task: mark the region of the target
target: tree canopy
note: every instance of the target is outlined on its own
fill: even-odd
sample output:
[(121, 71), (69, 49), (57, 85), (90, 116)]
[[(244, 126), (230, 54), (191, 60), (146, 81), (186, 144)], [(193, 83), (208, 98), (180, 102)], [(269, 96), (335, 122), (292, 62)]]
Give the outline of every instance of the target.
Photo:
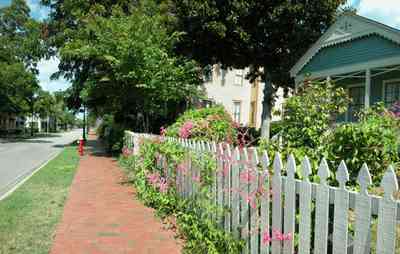
[(29, 99), (39, 88), (38, 82), (35, 74), (38, 74), (37, 65), (38, 61), (45, 55), (46, 51), (41, 35), (41, 24), (34, 20), (29, 15), (30, 10), (24, 0), (13, 0), (10, 5), (0, 9), (0, 99), (2, 102), (2, 112), (6, 112), (19, 113), (29, 111)]
[(172, 0), (171, 9), (174, 19), (174, 29), (183, 32), (183, 35), (176, 45), (176, 51), (198, 61), (203, 65), (220, 63), (226, 67), (244, 68), (251, 67), (252, 71), (249, 78), (261, 77), (265, 81), (263, 122), (264, 134), (268, 131), (264, 128), (270, 116), (275, 93), (280, 86), (287, 90), (293, 87), (294, 83), (289, 76), (289, 70), (295, 63), (332, 23), (337, 15), (338, 8), (347, 1), (345, 0), (278, 1), (242, 0), (223, 0), (219, 1), (209, 0), (188, 1), (184, 0)]
[(176, 57), (173, 53), (172, 48), (177, 38), (177, 33), (170, 34), (162, 24), (163, 20), (157, 5), (151, 2), (132, 3), (128, 4), (124, 1), (100, 1), (84, 4), (79, 10), (78, 15), (71, 9), (72, 15), (62, 13), (67, 5), (79, 6), (78, 1), (52, 1), (49, 5), (53, 7), (49, 26), (49, 42), (57, 47), (61, 62), (59, 74), (73, 81), (73, 85), (70, 91), (69, 101), (72, 106), (79, 107), (82, 102), (99, 115), (112, 114), (117, 121), (132, 128), (147, 128), (147, 130), (157, 130), (159, 126), (178, 114), (192, 98), (198, 95), (197, 87), (200, 83), (199, 72), (196, 64), (181, 57)]

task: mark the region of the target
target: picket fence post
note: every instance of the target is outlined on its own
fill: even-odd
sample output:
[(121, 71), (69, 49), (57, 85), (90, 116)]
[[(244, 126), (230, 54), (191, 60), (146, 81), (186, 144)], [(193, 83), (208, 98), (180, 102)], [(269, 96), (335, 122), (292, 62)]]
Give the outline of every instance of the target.
[(284, 241), (283, 246), (283, 254), (294, 254), (294, 241), (295, 223), (296, 209), (295, 180), (296, 164), (294, 156), (291, 154), (288, 159), (287, 166), (287, 179), (285, 187), (285, 197), (284, 220), (284, 224), (285, 234), (292, 236), (291, 239)]
[(343, 160), (341, 162), (336, 173), (336, 179), (339, 184), (339, 189), (335, 190), (334, 213), (333, 243), (333, 254), (340, 254), (347, 253), (348, 231), (348, 224), (349, 194), (346, 188), (346, 182), (349, 181), (349, 174), (346, 166)]
[(269, 254), (270, 242), (268, 238), (271, 234), (270, 227), (270, 170), (269, 172), (270, 161), (267, 152), (264, 150), (261, 159), (261, 164), (263, 172), (262, 175), (262, 179), (261, 184), (263, 188), (263, 194), (261, 197), (260, 220), (261, 243), (260, 254)]
[(302, 162), (302, 176), (303, 178), (300, 184), (299, 207), (300, 218), (299, 229), (299, 254), (309, 254), (311, 250), (311, 229), (312, 227), (311, 223), (312, 195), (312, 188), (311, 184), (309, 180), (309, 176), (312, 172), (311, 165), (308, 157), (305, 157)]
[(361, 254), (370, 253), (371, 229), (371, 198), (368, 193), (368, 187), (372, 184), (372, 180), (369, 171), (368, 166), (364, 163), (358, 175), (358, 179), (357, 180), (360, 186), (360, 194), (356, 196), (355, 207), (355, 230), (354, 249), (353, 254)]
[[(283, 158), (276, 152), (271, 168), (269, 156), (265, 150), (259, 155), (256, 148), (231, 147), (227, 144), (219, 144), (178, 138), (164, 137), (165, 140), (178, 143), (185, 149), (185, 155), (179, 170), (175, 170), (177, 194), (182, 198), (197, 198), (205, 153), (210, 152), (218, 167), (213, 173), (213, 182), (210, 190), (212, 197), (210, 201), (218, 210), (210, 215), (220, 228), (245, 242), (243, 253), (260, 254), (292, 254), (297, 250), (297, 254), (324, 254), (328, 253), (339, 254), (367, 254), (371, 252), (372, 216), (377, 216), (377, 227), (376, 254), (394, 254), (400, 243), (396, 242), (396, 231), (399, 224), (400, 212), (400, 202), (394, 199), (393, 195), (399, 188), (394, 168), (390, 165), (382, 178), (381, 185), (384, 191), (383, 197), (369, 195), (368, 188), (373, 182), (367, 165), (363, 164), (358, 174), (357, 181), (360, 187), (360, 192), (349, 191), (346, 186), (349, 179), (349, 172), (343, 160), (337, 168), (335, 176), (340, 187), (334, 187), (327, 185), (330, 172), (326, 159), (322, 158), (318, 168), (319, 183), (310, 183), (310, 176), (312, 172), (311, 163), (308, 157), (304, 157), (298, 173), (302, 179), (296, 179), (296, 159), (293, 155)], [(141, 139), (154, 139), (158, 136), (125, 131), (125, 147), (133, 149), (135, 156), (139, 153)], [(172, 168), (164, 155), (158, 154), (156, 162), (158, 167), (162, 167), (168, 177), (173, 176)], [(354, 209), (354, 241), (349, 245), (349, 213)], [(286, 176), (282, 176), (283, 165), (282, 159), (287, 159), (285, 166), (287, 172)], [(296, 250), (294, 244), (294, 235), (298, 233), (298, 244)], [(312, 221), (312, 205), (315, 204), (315, 222)], [(330, 217), (330, 207), (333, 207), (333, 221)], [(295, 227), (295, 217), (298, 216), (298, 227)], [(259, 197), (258, 204), (253, 200)], [(311, 239), (315, 240), (312, 248)]]
[(318, 171), (318, 175), (320, 179), (320, 183), (321, 184), (317, 185), (316, 196), (315, 223), (314, 252), (316, 254), (326, 254), (328, 246), (327, 242), (328, 240), (328, 234), (329, 212), (329, 187), (327, 183), (327, 179), (330, 175), (328, 165), (325, 159), (323, 158), (319, 167)]
[(396, 229), (397, 223), (396, 219), (397, 213), (397, 202), (393, 198), (393, 193), (398, 190), (398, 184), (395, 172), (393, 167), (389, 166), (381, 181), (381, 186), (384, 190), (384, 195), (380, 202), (378, 219), (377, 240), (376, 253), (383, 254), (391, 254), (395, 253), (396, 243)]

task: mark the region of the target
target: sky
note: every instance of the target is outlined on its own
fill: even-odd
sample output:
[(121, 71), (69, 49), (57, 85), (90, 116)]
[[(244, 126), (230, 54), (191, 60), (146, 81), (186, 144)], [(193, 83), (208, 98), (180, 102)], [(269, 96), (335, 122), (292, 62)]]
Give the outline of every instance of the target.
[[(400, 9), (399, 4), (400, 0), (349, 0), (349, 4), (356, 8), (358, 10), (358, 14), (396, 28), (400, 29)], [(42, 60), (39, 64), (39, 69), (40, 73), (38, 78), (43, 89), (50, 91), (64, 90), (70, 85), (68, 81), (61, 79), (53, 81), (49, 79), (52, 73), (57, 72), (59, 60), (55, 58), (48, 60)], [(38, 0), (26, 0), (31, 10), (31, 15), (38, 20), (42, 20), (47, 18), (49, 10), (40, 5)], [(10, 0), (0, 0), (0, 7), (10, 4)]]

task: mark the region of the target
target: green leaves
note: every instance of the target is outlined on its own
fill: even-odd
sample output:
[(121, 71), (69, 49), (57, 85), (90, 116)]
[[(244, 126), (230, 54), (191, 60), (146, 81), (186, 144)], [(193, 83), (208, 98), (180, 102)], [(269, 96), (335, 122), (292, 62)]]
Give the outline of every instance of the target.
[(9, 6), (0, 8), (0, 100), (1, 102), (0, 111), (20, 114), (30, 111), (30, 98), (36, 93), (39, 87), (38, 82), (35, 76), (37, 72), (37, 63), (46, 52), (41, 35), (41, 25), (29, 16), (29, 8), (24, 0), (13, 0)]
[(237, 131), (234, 126), (233, 121), (231, 117), (225, 110), (222, 106), (216, 106), (212, 107), (199, 109), (188, 110), (181, 116), (176, 120), (176, 122), (167, 129), (167, 136), (176, 137), (176, 138), (180, 137), (180, 131), (182, 127), (186, 122), (190, 122), (194, 125), (190, 132), (190, 139), (217, 142), (227, 142), (232, 143), (236, 142), (237, 136)]
[[(144, 139), (140, 147), (139, 156), (134, 158), (135, 163), (133, 165), (129, 157), (122, 157), (121, 164), (125, 166), (131, 165), (129, 169), (133, 171), (134, 176), (133, 178), (137, 194), (145, 204), (156, 209), (158, 215), (164, 218), (172, 216), (176, 218), (179, 231), (185, 240), (184, 253), (196, 254), (213, 253), (240, 253), (243, 246), (243, 241), (235, 238), (218, 227), (215, 219), (212, 219), (216, 212), (221, 212), (212, 201), (210, 188), (214, 180), (214, 175), (216, 168), (216, 162), (215, 157), (208, 153), (201, 154), (192, 152), (185, 149), (179, 144), (172, 141), (155, 141)], [(157, 172), (163, 175), (163, 169), (159, 168), (155, 163), (155, 159), (158, 155), (162, 155), (168, 162), (168, 170), (174, 174), (177, 172), (177, 165), (182, 164), (187, 156), (190, 156), (192, 165), (200, 170), (201, 178), (200, 191), (195, 198), (191, 199), (178, 198), (173, 181), (171, 181), (171, 187), (167, 193), (162, 193), (156, 189), (146, 181), (146, 174)], [(170, 177), (175, 180), (175, 174)]]
[[(336, 165), (341, 159), (345, 160), (350, 172), (351, 179), (354, 183), (356, 179), (358, 171), (361, 167), (363, 163), (367, 163), (370, 169), (374, 184), (378, 185), (383, 174), (389, 165), (400, 162), (400, 156), (398, 148), (400, 144), (399, 140), (398, 131), (400, 124), (399, 120), (395, 118), (378, 105), (375, 109), (371, 108), (364, 112), (359, 122), (340, 125), (329, 135), (325, 141), (326, 150), (329, 155), (329, 159)], [(397, 171), (400, 173), (397, 165)]]
[(49, 22), (50, 35), (47, 42), (51, 45), (57, 47), (61, 61), (59, 75), (65, 75), (73, 81), (73, 91), (70, 101), (76, 109), (83, 100), (79, 95), (83, 89), (87, 91), (87, 97), (84, 102), (97, 115), (113, 114), (116, 122), (124, 124), (126, 128), (157, 132), (162, 123), (173, 118), (180, 113), (185, 104), (198, 96), (200, 80), (196, 63), (174, 55), (171, 49), (180, 34), (173, 32), (169, 33), (164, 23), (165, 19), (157, 5), (151, 1), (144, 1), (134, 2), (125, 0), (113, 1), (98, 1), (92, 2), (77, 0), (56, 1), (45, 1), (51, 8), (51, 18)]
[(349, 101), (348, 97), (343, 88), (336, 87), (329, 82), (314, 82), (312, 83), (305, 83), (297, 94), (287, 99), (285, 107), (286, 111), (282, 130), (282, 134), (286, 142), (290, 143), (291, 147), (299, 147), (306, 146), (313, 149), (319, 148), (322, 144), (322, 140), (321, 137), (323, 137), (335, 121), (337, 116), (345, 112)]

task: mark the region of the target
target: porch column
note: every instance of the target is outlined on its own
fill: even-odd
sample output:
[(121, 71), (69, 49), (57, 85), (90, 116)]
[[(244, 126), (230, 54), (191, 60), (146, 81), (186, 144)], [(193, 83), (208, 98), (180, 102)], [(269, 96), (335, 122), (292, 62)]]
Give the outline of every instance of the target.
[(370, 106), (370, 102), (371, 86), (371, 71), (370, 69), (366, 69), (366, 73), (365, 78), (366, 76), (365, 85), (365, 108), (368, 108)]

